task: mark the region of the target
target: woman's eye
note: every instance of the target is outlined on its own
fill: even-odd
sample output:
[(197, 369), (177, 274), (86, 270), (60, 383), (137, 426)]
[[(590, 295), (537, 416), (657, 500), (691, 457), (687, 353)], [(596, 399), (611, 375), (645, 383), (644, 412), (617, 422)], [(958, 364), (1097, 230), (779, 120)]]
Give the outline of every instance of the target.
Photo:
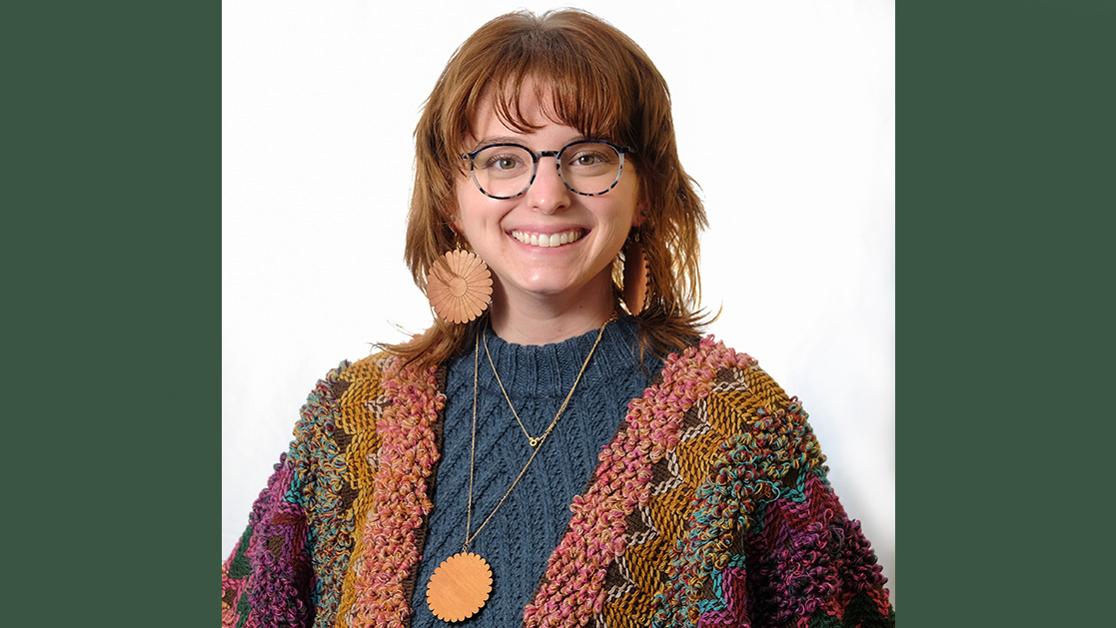
[(511, 170), (520, 167), (520, 160), (518, 157), (511, 155), (498, 155), (489, 158), (485, 163), (485, 168), (489, 168), (499, 170)]
[(615, 161), (615, 157), (597, 150), (584, 150), (576, 153), (567, 162), (570, 166), (577, 167), (590, 167), (610, 164)]

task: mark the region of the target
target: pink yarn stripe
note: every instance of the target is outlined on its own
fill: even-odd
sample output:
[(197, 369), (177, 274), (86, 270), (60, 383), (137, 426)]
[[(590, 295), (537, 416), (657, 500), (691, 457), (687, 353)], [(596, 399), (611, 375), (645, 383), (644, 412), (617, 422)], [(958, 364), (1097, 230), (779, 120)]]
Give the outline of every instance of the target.
[(678, 444), (680, 428), (685, 413), (711, 390), (716, 372), (729, 367), (747, 368), (755, 361), (707, 337), (700, 344), (670, 357), (664, 365), (660, 383), (648, 389), (641, 398), (631, 401), (624, 426), (600, 455), (593, 482), (584, 494), (574, 497), (571, 508), (573, 515), (565, 534), (549, 560), (546, 571), (534, 600), (524, 609), (525, 626), (582, 626), (602, 610), (605, 597), (603, 585), (609, 564), (626, 549), (624, 534), (627, 519), (637, 505), (648, 503), (653, 465)]
[(228, 602), (222, 604), (222, 628), (232, 628), (236, 626), (239, 618), (238, 602), (241, 596), (246, 594), (248, 578), (241, 578), (233, 579), (228, 577), (228, 572), (236, 556), (240, 553), (243, 540), (238, 540), (232, 552), (224, 564), (222, 570), (222, 577), (221, 584), (223, 592), (227, 592)]
[(697, 623), (698, 628), (714, 628), (720, 626), (731, 626), (737, 628), (750, 628), (751, 623), (746, 620), (747, 612), (746, 605), (747, 591), (746, 572), (743, 567), (725, 568), (721, 575), (722, 600), (727, 604), (725, 610), (709, 611), (701, 615)]

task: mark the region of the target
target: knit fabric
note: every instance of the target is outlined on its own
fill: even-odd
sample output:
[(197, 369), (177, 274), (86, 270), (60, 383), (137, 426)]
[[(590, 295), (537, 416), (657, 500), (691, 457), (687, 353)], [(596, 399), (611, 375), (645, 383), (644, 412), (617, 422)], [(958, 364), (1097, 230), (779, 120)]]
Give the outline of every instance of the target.
[[(637, 368), (640, 354), (634, 319), (624, 318), (608, 325), (565, 412), (523, 478), (470, 547), (489, 561), (495, 576), (493, 592), (479, 614), (466, 623), (471, 626), (509, 626), (517, 624), (570, 517), (569, 501), (586, 488), (602, 447), (616, 434), (630, 400), (640, 395), (661, 367), (661, 362), (648, 356), (643, 369)], [(473, 355), (471, 351), (451, 361), (448, 368), (442, 454), (433, 489), (434, 504), (412, 601), (414, 627), (445, 626), (431, 614), (425, 600), (426, 583), (441, 562), (461, 549), (465, 533), (472, 417)], [(595, 330), (553, 345), (529, 346), (506, 343), (489, 331), (488, 346), (506, 390), (529, 433), (539, 436), (553, 419), (599, 333)], [(482, 349), (479, 358), (477, 433), (472, 530), (478, 529), (531, 455), (531, 448), (511, 413)]]
[[(890, 626), (895, 624), (880, 568), (857, 523), (849, 519), (826, 480), (826, 467), (802, 406), (747, 357), (707, 338), (700, 345), (668, 357), (656, 382), (631, 401), (621, 426), (600, 451), (589, 485), (570, 501), (568, 521), (520, 617), (526, 626)], [(331, 371), (312, 393), (296, 427), (295, 440), (253, 508), (247, 531), (222, 569), (223, 626), (407, 626), (432, 513), (443, 428), (449, 431), (445, 371), (401, 366), (398, 361), (379, 354)]]

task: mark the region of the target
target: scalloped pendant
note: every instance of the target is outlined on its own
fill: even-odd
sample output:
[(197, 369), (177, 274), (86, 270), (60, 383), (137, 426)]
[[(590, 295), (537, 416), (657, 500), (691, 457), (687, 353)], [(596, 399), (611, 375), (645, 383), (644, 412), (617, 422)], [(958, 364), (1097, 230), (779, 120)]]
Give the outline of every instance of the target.
[(426, 597), (428, 605), (434, 616), (443, 621), (450, 622), (462, 621), (475, 615), (485, 604), (492, 590), (493, 577), (491, 568), (480, 555), (470, 552), (459, 552), (449, 557), (438, 566), (428, 582)]

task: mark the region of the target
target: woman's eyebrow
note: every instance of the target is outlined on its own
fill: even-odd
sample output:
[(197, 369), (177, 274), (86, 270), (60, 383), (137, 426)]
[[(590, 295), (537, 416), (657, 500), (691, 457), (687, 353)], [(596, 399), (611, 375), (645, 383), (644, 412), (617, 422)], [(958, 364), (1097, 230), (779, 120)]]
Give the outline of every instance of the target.
[(497, 136), (495, 137), (487, 137), (477, 141), (474, 147), (480, 147), (493, 144), (509, 143), (525, 145), (524, 139), (520, 138), (508, 136)]
[[(487, 137), (480, 140), (473, 147), (478, 148), (494, 144), (502, 144), (507, 143), (519, 145), (534, 149), (528, 145), (528, 143), (523, 137), (503, 136), (497, 136), (493, 137)], [(555, 146), (552, 150), (556, 150), (570, 143), (578, 141), (582, 141), (590, 138), (584, 135), (577, 135), (567, 139), (559, 146)]]

